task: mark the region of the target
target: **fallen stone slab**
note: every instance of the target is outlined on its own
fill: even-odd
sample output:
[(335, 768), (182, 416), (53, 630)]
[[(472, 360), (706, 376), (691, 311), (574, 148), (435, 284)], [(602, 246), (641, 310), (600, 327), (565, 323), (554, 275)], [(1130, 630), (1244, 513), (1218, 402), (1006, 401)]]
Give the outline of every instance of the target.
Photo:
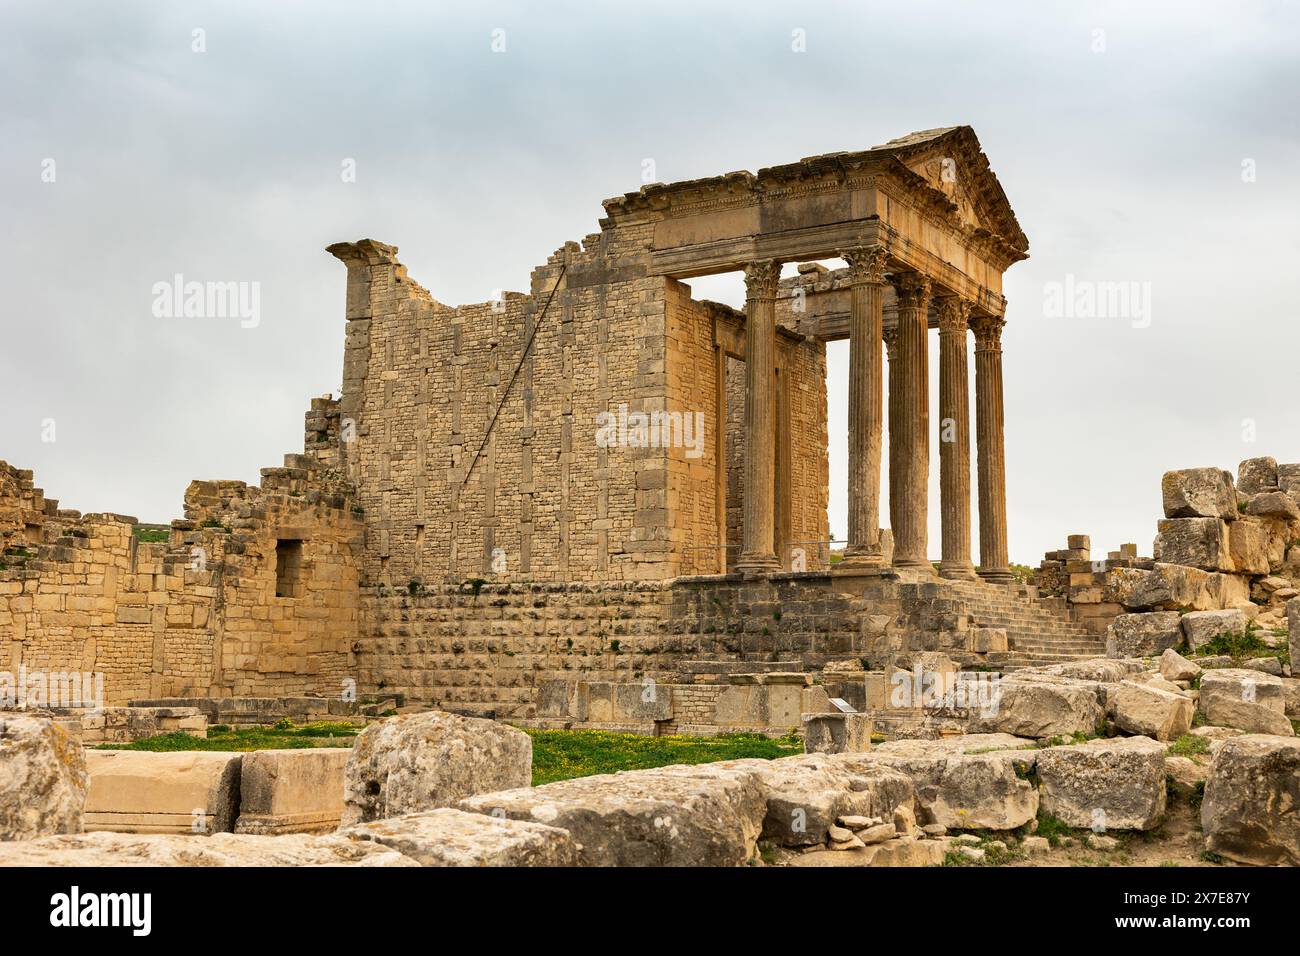
[(1201, 821), (1208, 850), (1239, 862), (1260, 865), (1300, 865), (1300, 812), (1297, 807), (1300, 784), (1300, 742), (1294, 738), (1265, 735), (1244, 735), (1225, 740), (1212, 761), (1201, 807)]
[(1187, 659), (1171, 648), (1164, 651), (1159, 660), (1159, 672), (1167, 681), (1191, 681), (1202, 674), (1202, 668), (1195, 663)]
[(1111, 713), (1116, 726), (1129, 733), (1149, 737), (1162, 741), (1174, 741), (1190, 730), (1196, 707), (1190, 698), (1144, 683), (1123, 680), (1112, 697)]
[(568, 831), (543, 824), (445, 808), (365, 823), (342, 829), (339, 835), (353, 840), (373, 842), (392, 849), (424, 866), (463, 866), (484, 867), (525, 866), (548, 867), (578, 865), (578, 848)]
[(1082, 744), (1047, 748), (1038, 753), (1037, 767), (1042, 810), (1054, 814), (1068, 826), (1087, 828), (1100, 832), (1107, 830), (1150, 830), (1161, 822), (1166, 808), (1165, 746), (1147, 736), (1088, 741)]
[(787, 861), (787, 865), (800, 868), (845, 867), (922, 867), (943, 865), (945, 844), (937, 840), (917, 840), (905, 836), (885, 842), (844, 851), (824, 850), (799, 854)]
[(866, 752), (870, 750), (873, 724), (871, 715), (863, 713), (802, 714), (805, 749), (805, 753), (821, 753)]
[(1247, 622), (1245, 614), (1241, 609), (1234, 609), (1195, 611), (1183, 615), (1181, 619), (1181, 627), (1189, 648), (1194, 652), (1221, 636), (1245, 632)]
[(293, 834), (275, 837), (222, 833), (208, 837), (108, 832), (95, 832), (76, 835), (52, 836), (34, 840), (0, 844), (0, 867), (13, 866), (50, 867), (145, 867), (168, 866), (205, 867), (315, 867), (322, 866), (417, 867), (420, 863), (380, 844), (334, 835)]
[(1037, 667), (1025, 668), (1015, 672), (1017, 677), (1023, 677), (1032, 674), (1042, 674), (1102, 683), (1115, 683), (1145, 668), (1141, 660), (1130, 658), (1093, 658), (1080, 661), (1072, 661)]
[(184, 834), (207, 835), (232, 831), (238, 814), (240, 770), (244, 754), (229, 752), (157, 752), (114, 750), (87, 750), (85, 754), (90, 781), (85, 805), (84, 826), (87, 831), (107, 830), (127, 833)]
[(1003, 733), (1019, 737), (1045, 738), (1095, 732), (1105, 716), (1096, 684), (1048, 675), (1014, 675), (1000, 681), (995, 690), (992, 706), (985, 710), (973, 712), (967, 728), (970, 733)]
[(1293, 719), (1300, 719), (1300, 678), (1294, 677), (1290, 678), (1283, 678), (1284, 694), (1284, 712), (1287, 717)]
[(1165, 650), (1176, 646), (1182, 639), (1179, 613), (1175, 611), (1154, 611), (1141, 613), (1130, 613), (1118, 615), (1109, 627), (1107, 633), (1107, 652), (1110, 657), (1127, 658), (1159, 656)]
[(1169, 518), (1159, 520), (1153, 549), (1155, 561), (1159, 563), (1187, 566), (1208, 571), (1234, 571), (1235, 567), (1230, 553), (1227, 523), (1219, 518)]
[(1294, 730), (1286, 716), (1286, 689), (1282, 678), (1258, 671), (1239, 668), (1223, 668), (1205, 672), (1202, 677), (1198, 705), (1208, 724), (1237, 728), (1246, 732), (1293, 736)]
[(878, 818), (890, 821), (898, 807), (912, 808), (914, 798), (913, 785), (908, 777), (869, 759), (869, 755), (845, 754), (833, 756), (823, 754), (799, 755), (771, 760), (749, 759), (721, 762), (710, 766), (753, 773), (759, 782), (766, 807), (761, 837), (782, 846), (804, 846), (826, 842), (830, 829), (842, 817)]
[(579, 845), (580, 866), (739, 866), (753, 858), (767, 809), (763, 788), (755, 772), (707, 765), (679, 766), (585, 777), (543, 785), (484, 794), (462, 800), (457, 807), (466, 811), (541, 823), (567, 830)]
[(234, 829), (236, 833), (269, 834), (333, 831), (339, 824), (343, 808), (344, 774), (351, 752), (346, 748), (322, 748), (311, 748), (255, 751), (243, 756), (240, 777), (240, 810)]
[(531, 738), (520, 730), (492, 720), (464, 717), (442, 712), (427, 712), (394, 717), (371, 725), (357, 737), (345, 770), (344, 801), (341, 824), (346, 825), (450, 806), (472, 795), (529, 786), (531, 782)]
[(1300, 509), (1289, 495), (1278, 491), (1259, 493), (1250, 497), (1245, 511), (1246, 515), (1275, 519), (1287, 522), (1293, 522), (1300, 521)]
[(909, 775), (916, 789), (918, 817), (925, 824), (940, 824), (951, 830), (986, 829), (1000, 831), (1015, 829), (1038, 817), (1039, 793), (1024, 775), (1036, 758), (1027, 751), (1017, 760), (1017, 751), (1003, 751), (983, 754), (958, 754), (928, 758), (905, 757), (881, 758), (894, 761), (891, 765)]
[(0, 713), (0, 841), (29, 840), (49, 835), (79, 833), (82, 829), (82, 816), (88, 785), (88, 777), (82, 747), (70, 738), (65, 729), (49, 718)]
[(1276, 491), (1279, 487), (1279, 471), (1276, 459), (1266, 456), (1243, 460), (1238, 465), (1237, 488), (1246, 495), (1252, 495), (1268, 491)]
[(876, 747), (874, 753), (878, 755), (892, 755), (926, 757), (945, 755), (1002, 751), (1031, 751), (1027, 756), (1031, 759), (1033, 749), (1037, 747), (1037, 740), (1004, 733), (970, 733), (935, 739), (900, 739), (883, 742)]
[(1161, 483), (1164, 514), (1166, 518), (1208, 517), (1235, 520), (1237, 516), (1236, 492), (1231, 473), (1215, 468), (1195, 468), (1165, 472)]

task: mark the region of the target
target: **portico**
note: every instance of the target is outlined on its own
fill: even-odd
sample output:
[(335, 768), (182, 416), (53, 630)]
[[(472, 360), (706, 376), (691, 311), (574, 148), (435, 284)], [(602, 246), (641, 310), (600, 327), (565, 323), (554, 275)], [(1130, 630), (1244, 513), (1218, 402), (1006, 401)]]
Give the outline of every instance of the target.
[[(1012, 263), (1027, 257), (1027, 241), (969, 126), (916, 133), (867, 151), (825, 155), (782, 166), (669, 185), (653, 185), (605, 205), (618, 226), (641, 220), (650, 234), (648, 271), (679, 279), (727, 271), (745, 272), (743, 545), (735, 570), (760, 575), (783, 567), (775, 531), (775, 344), (778, 327), (823, 341), (849, 340), (847, 545), (841, 571), (854, 574), (934, 575), (927, 532), (930, 466), (938, 458), (942, 531), (938, 575), (1008, 582), (1001, 333), (1007, 316), (1001, 276)], [(971, 553), (970, 359), (973, 332), (979, 544), (978, 568)], [(886, 568), (879, 530), (886, 413), (890, 470), (888, 511), (894, 542), (891, 566)], [(781, 265), (842, 258), (844, 269), (781, 281)], [(939, 404), (936, 422), (929, 407), (931, 366), (939, 371)], [(931, 327), (938, 330), (938, 361), (930, 361)]]

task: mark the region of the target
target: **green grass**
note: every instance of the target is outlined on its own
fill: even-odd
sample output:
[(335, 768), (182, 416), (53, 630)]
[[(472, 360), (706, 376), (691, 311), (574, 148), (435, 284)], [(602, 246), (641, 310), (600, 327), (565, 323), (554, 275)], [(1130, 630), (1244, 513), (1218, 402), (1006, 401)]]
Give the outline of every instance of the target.
[(117, 749), (160, 752), (196, 751), (251, 751), (269, 749), (296, 749), (322, 746), (331, 747), (350, 746), (350, 740), (363, 728), (351, 724), (331, 722), (320, 722), (298, 725), (284, 720), (273, 726), (234, 728), (219, 724), (209, 726), (207, 739), (180, 732), (164, 734), (138, 740), (128, 744), (101, 744), (95, 749)]
[(1071, 836), (1075, 831), (1052, 813), (1040, 810), (1038, 817), (1038, 824), (1035, 834), (1046, 838), (1052, 847), (1058, 846), (1063, 836)]
[(1210, 742), (1208, 738), (1188, 733), (1180, 737), (1170, 745), (1168, 753), (1175, 756), (1188, 757), (1210, 753)]
[(654, 737), (636, 734), (599, 731), (527, 730), (533, 741), (533, 784), (538, 785), (566, 779), (625, 770), (646, 769), (676, 764), (696, 764), (729, 759), (756, 758), (770, 759), (804, 752), (802, 742), (794, 736), (774, 739), (754, 734), (737, 734), (712, 737), (668, 736)]
[(1194, 657), (1216, 656), (1227, 655), (1238, 661), (1259, 657), (1274, 657), (1285, 659), (1289, 653), (1286, 647), (1278, 648), (1266, 644), (1253, 627), (1248, 627), (1246, 631), (1221, 634), (1195, 651)]
[(133, 533), (138, 542), (145, 543), (165, 543), (169, 541), (170, 537), (170, 530), (166, 528), (152, 527), (137, 524), (133, 529)]

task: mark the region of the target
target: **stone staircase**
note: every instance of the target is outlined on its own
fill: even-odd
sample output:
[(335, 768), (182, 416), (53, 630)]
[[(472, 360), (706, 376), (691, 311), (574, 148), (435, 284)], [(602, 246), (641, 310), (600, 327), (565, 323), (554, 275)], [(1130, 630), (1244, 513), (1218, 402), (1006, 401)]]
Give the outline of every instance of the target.
[(998, 586), (979, 581), (947, 581), (953, 600), (965, 608), (970, 627), (1002, 628), (1007, 631), (1009, 651), (983, 654), (984, 663), (1005, 670), (1105, 656), (1105, 640), (1071, 617), (1065, 598), (1041, 598), (1033, 586), (1025, 585)]

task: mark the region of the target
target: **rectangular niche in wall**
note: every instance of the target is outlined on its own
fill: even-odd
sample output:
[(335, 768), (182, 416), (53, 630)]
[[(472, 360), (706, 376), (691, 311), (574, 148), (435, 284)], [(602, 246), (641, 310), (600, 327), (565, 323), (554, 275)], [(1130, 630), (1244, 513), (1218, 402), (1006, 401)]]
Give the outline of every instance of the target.
[(282, 539), (277, 541), (276, 550), (276, 597), (292, 598), (300, 596), (302, 592), (302, 561), (303, 541), (294, 539)]

